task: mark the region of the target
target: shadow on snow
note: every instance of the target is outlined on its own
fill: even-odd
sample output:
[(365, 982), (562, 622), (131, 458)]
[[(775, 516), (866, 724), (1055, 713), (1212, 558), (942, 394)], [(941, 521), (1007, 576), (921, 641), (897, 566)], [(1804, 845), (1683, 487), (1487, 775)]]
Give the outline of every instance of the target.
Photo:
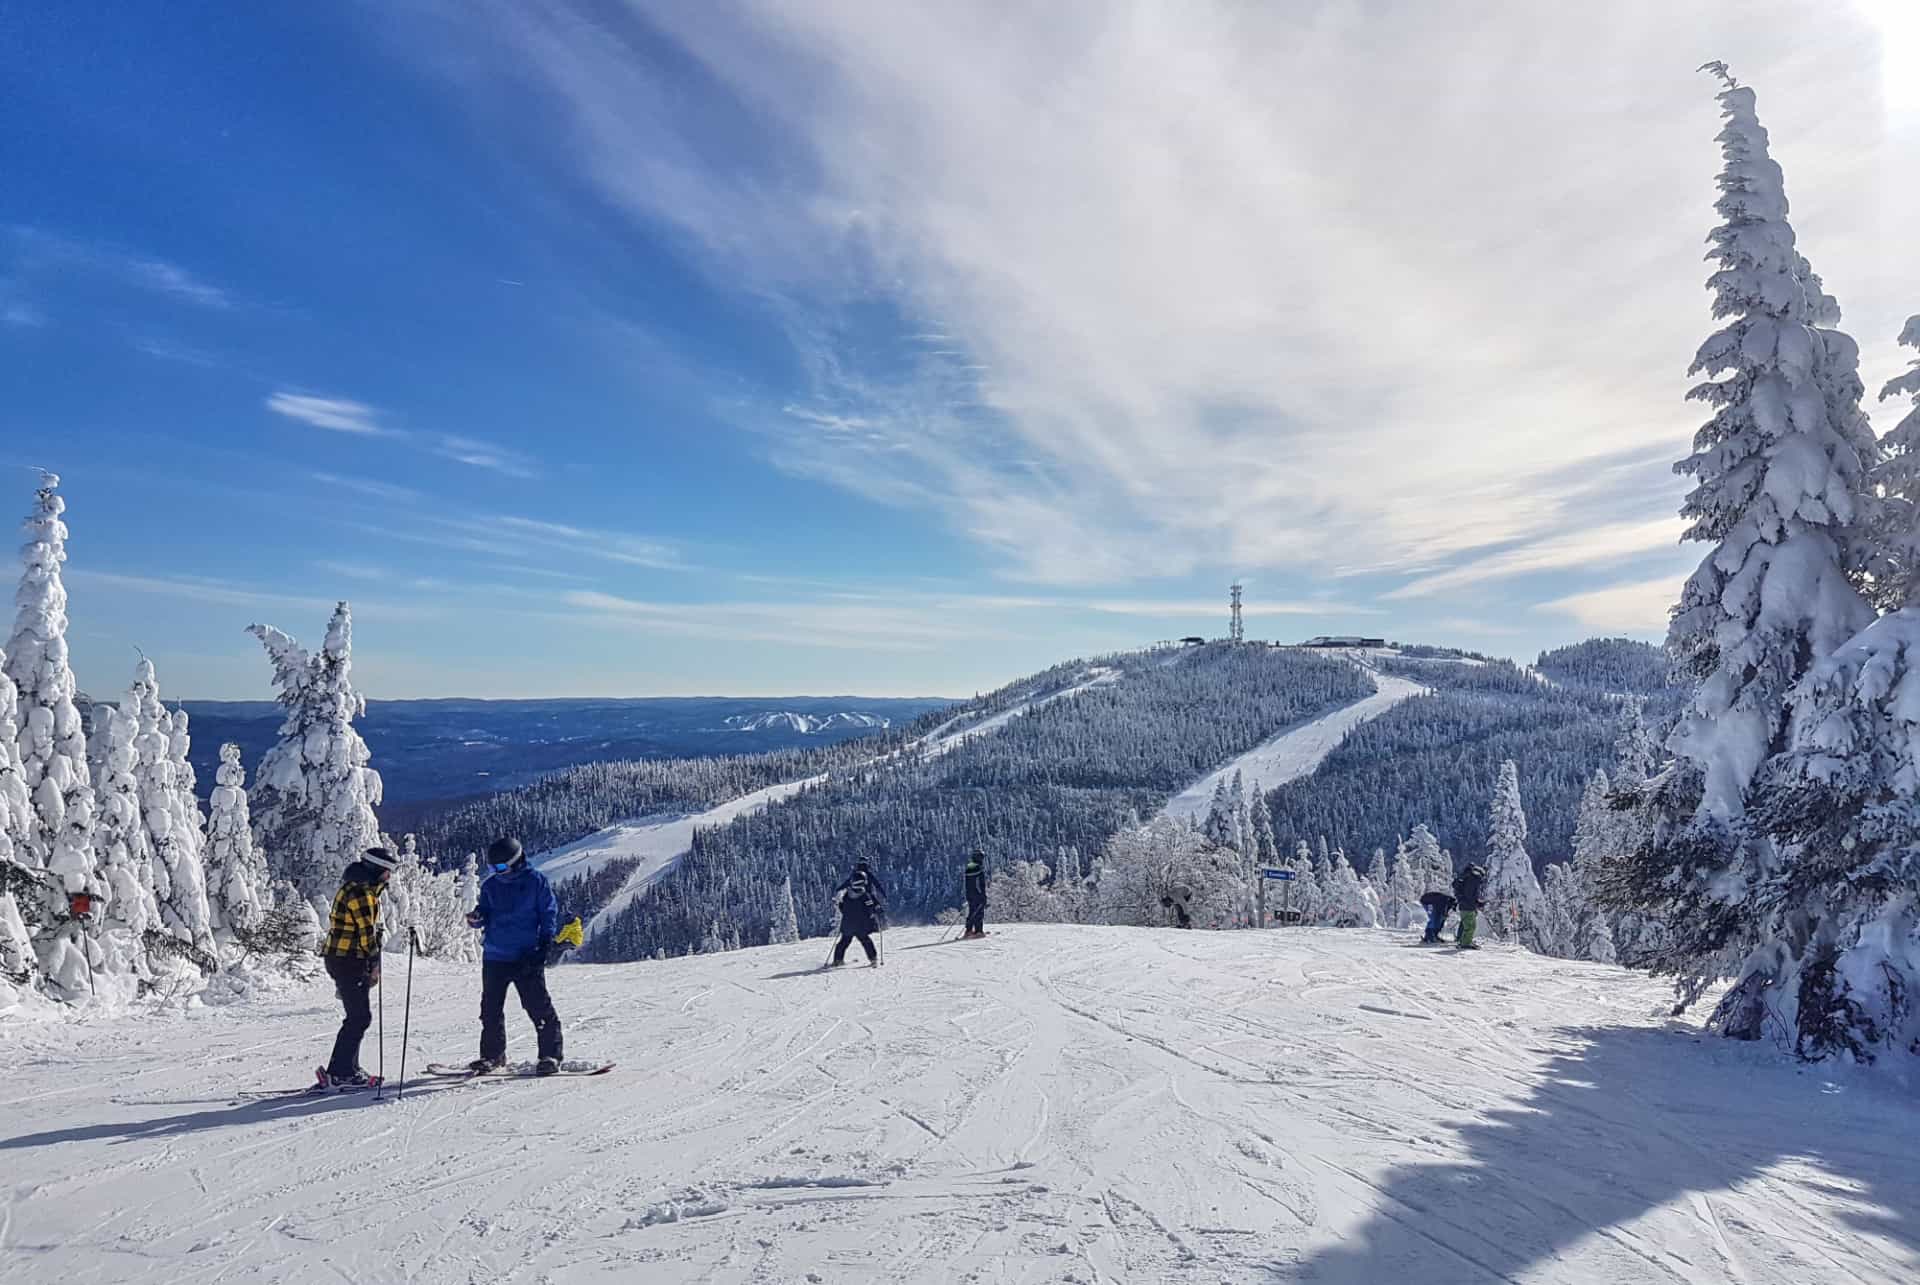
[[(1457, 1158), (1397, 1167), (1375, 1186), (1372, 1217), (1345, 1241), (1295, 1264), (1275, 1265), (1273, 1278), (1372, 1285), (1394, 1280), (1453, 1283), (1515, 1281), (1589, 1236), (1610, 1242), (1599, 1254), (1616, 1265), (1615, 1279), (1688, 1282), (1705, 1278), (1745, 1279), (1739, 1265), (1717, 1261), (1697, 1265), (1627, 1225), (1651, 1211), (1695, 1195), (1723, 1198), (1720, 1206), (1691, 1202), (1700, 1230), (1688, 1243), (1729, 1246), (1736, 1259), (1785, 1267), (1783, 1250), (1797, 1250), (1806, 1264), (1831, 1264), (1836, 1279), (1887, 1279), (1885, 1251), (1855, 1238), (1868, 1233), (1920, 1254), (1920, 1168), (1915, 1163), (1920, 1111), (1881, 1085), (1842, 1071), (1834, 1081), (1820, 1067), (1798, 1067), (1670, 1029), (1573, 1027), (1558, 1033), (1584, 1046), (1551, 1059), (1528, 1095), (1460, 1129)], [(1800, 1226), (1747, 1226), (1729, 1190), (1756, 1183), (1773, 1188), (1772, 1206), (1807, 1210)], [(1778, 1162), (1806, 1163), (1769, 1173)]]

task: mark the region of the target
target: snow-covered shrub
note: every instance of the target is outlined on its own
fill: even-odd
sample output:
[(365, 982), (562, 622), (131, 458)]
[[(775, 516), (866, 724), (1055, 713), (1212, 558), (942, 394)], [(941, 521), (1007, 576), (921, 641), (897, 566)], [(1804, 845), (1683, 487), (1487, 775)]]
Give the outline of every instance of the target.
[(1059, 904), (1050, 885), (1053, 873), (1043, 861), (1012, 860), (998, 865), (990, 877), (988, 885), (988, 902), (997, 920), (1008, 922), (1060, 922), (1062, 918)]

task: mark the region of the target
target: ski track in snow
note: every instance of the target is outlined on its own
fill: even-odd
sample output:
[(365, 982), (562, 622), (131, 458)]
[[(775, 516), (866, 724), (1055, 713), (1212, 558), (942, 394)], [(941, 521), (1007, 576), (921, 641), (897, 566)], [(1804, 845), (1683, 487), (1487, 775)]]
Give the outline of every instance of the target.
[[(586, 925), (585, 934), (591, 938), (602, 925), (609, 923), (690, 850), (695, 830), (715, 827), (788, 798), (826, 779), (823, 774), (766, 787), (698, 813), (652, 815), (624, 821), (534, 858), (534, 864), (555, 880), (586, 874), (613, 860), (636, 859), (640, 861), (619, 889)], [(1077, 685), (1018, 705), (958, 731), (950, 730), (956, 717), (903, 750), (870, 761), (876, 763), (903, 753), (924, 752), (929, 758), (943, 755), (975, 738), (1001, 729), (1015, 718), (1049, 704), (1119, 680), (1119, 671), (1106, 667), (1092, 667)]]
[(1407, 698), (1428, 693), (1429, 689), (1415, 682), (1380, 673), (1366, 659), (1367, 653), (1344, 653), (1370, 677), (1376, 693), (1284, 732), (1200, 778), (1168, 802), (1162, 813), (1178, 818), (1200, 820), (1206, 817), (1217, 783), (1231, 780), (1236, 771), (1242, 773), (1248, 790), (1257, 784), (1268, 791), (1315, 772), (1324, 760), (1357, 727), (1380, 716)]
[[(1920, 1175), (1912, 1164), (1920, 1104), (1873, 1072), (1796, 1067), (1665, 1020), (1666, 987), (1624, 970), (1490, 949), (1473, 956), (1409, 948), (1411, 935), (1325, 928), (1222, 933), (1002, 924), (986, 942), (940, 945), (936, 928), (890, 932), (887, 967), (817, 973), (823, 941), (644, 964), (564, 967), (551, 974), (571, 1053), (619, 1062), (606, 1078), (413, 1085), (400, 1102), (368, 1096), (235, 1104), (235, 1090), (302, 1082), (330, 1039), (337, 1011), (323, 982), (291, 999), (116, 1022), (17, 1022), (0, 1027), (0, 1278), (95, 1285), (171, 1282), (852, 1282), (1221, 1282), (1815, 1285), (1913, 1281), (1920, 1270)], [(471, 1054), (476, 972), (426, 963), (416, 968), (410, 1065)], [(513, 1011), (510, 1056), (529, 1055), (530, 1031)], [(388, 1069), (398, 1061), (398, 1022), (389, 1020)]]

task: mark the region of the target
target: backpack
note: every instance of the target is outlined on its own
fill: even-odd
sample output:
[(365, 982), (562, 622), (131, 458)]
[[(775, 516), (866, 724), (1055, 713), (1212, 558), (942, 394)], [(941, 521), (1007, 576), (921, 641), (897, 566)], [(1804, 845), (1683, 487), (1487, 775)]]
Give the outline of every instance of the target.
[(856, 872), (850, 879), (843, 892), (842, 899), (843, 904), (863, 905), (869, 912), (877, 909), (867, 874)]

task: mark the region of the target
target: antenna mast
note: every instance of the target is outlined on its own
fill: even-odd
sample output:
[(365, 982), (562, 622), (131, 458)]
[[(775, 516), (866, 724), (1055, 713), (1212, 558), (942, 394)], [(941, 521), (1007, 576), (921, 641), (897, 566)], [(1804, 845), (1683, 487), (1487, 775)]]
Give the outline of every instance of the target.
[(1242, 584), (1234, 583), (1230, 590), (1230, 642), (1237, 645), (1244, 641), (1242, 614)]

